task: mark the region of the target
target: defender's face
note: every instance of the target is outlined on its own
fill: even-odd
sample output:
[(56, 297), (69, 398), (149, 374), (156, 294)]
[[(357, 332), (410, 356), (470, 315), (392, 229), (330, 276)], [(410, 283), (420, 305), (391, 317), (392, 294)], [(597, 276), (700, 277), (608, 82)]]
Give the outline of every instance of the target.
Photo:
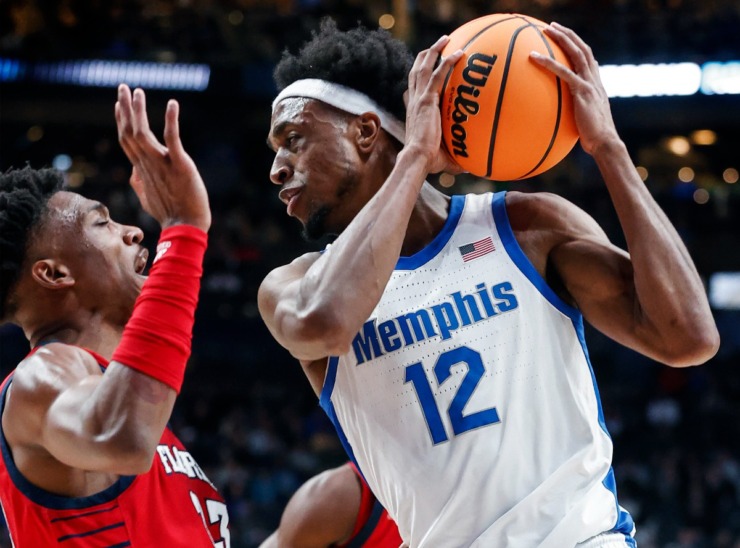
[(75, 193), (61, 191), (52, 196), (48, 205), (49, 212), (41, 236), (38, 251), (62, 261), (69, 269), (85, 306), (108, 311), (125, 322), (132, 312), (134, 302), (139, 293), (146, 278), (143, 274), (147, 263), (148, 251), (140, 245), (144, 235), (139, 228), (120, 224), (112, 220), (106, 207), (99, 202), (90, 200)]
[(360, 160), (352, 139), (352, 126), (348, 116), (315, 100), (299, 98), (287, 98), (278, 104), (272, 116), (268, 144), (276, 153), (270, 175), (271, 181), (281, 187), (279, 197), (287, 205), (287, 214), (300, 220), (304, 227), (304, 236), (313, 240), (326, 234), (339, 234), (363, 205), (358, 203), (357, 185), (359, 178)]

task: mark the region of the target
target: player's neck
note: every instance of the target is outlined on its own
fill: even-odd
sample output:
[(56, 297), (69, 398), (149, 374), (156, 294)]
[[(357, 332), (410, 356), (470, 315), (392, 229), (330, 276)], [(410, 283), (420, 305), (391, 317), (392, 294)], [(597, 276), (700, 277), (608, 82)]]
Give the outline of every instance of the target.
[(449, 214), (450, 198), (434, 188), (428, 183), (424, 183), (411, 215), (401, 252), (401, 256), (410, 256), (420, 251), (432, 241), (442, 229)]
[(83, 347), (93, 351), (108, 359), (111, 357), (121, 338), (123, 327), (112, 325), (106, 322), (93, 320), (82, 328), (78, 328), (67, 325), (50, 325), (35, 331), (28, 337), (32, 347), (51, 342), (58, 342)]

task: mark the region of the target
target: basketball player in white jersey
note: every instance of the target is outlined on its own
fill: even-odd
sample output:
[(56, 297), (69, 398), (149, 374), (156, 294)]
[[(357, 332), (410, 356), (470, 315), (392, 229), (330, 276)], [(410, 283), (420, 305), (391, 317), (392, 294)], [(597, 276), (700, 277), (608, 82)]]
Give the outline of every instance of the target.
[[(446, 73), (462, 52), (440, 60), (445, 37), (413, 59), (404, 47), (384, 32), (359, 29), (340, 33), (332, 23), (326, 23), (297, 56), (286, 55), (274, 72), (280, 92), (274, 103), (268, 142), (276, 153), (270, 176), (290, 214), (300, 220), (307, 235), (339, 234), (323, 253), (309, 253), (270, 273), (259, 289), (259, 309), (273, 335), (300, 363), (347, 449), (410, 547), (635, 547), (634, 524), (628, 512), (619, 505), (611, 463), (612, 451), (583, 334), (584, 318), (611, 338), (668, 366), (683, 367), (703, 363), (715, 354), (720, 341), (699, 276), (678, 234), (643, 185), (616, 130), (592, 51), (574, 32), (554, 23), (544, 31), (566, 51), (575, 70), (548, 59), (531, 59), (564, 80), (572, 92), (581, 145), (598, 165), (622, 226), (630, 253), (613, 246), (594, 219), (555, 194), (516, 192), (448, 197), (425, 182), (426, 174), (455, 168), (440, 148), (439, 91)], [(408, 81), (408, 107), (403, 106)]]

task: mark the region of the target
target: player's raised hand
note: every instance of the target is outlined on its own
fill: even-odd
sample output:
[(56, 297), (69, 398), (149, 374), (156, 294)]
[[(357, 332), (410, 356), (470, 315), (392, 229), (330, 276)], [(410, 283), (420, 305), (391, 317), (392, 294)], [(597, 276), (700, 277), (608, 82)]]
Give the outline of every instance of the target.
[(429, 174), (444, 171), (458, 173), (462, 171), (451, 159), (442, 146), (441, 118), (439, 102), (441, 89), (446, 75), (463, 54), (460, 49), (446, 58), (440, 58), (441, 52), (450, 40), (447, 36), (443, 36), (428, 49), (421, 51), (417, 56), (409, 74), (408, 88), (406, 98), (406, 146), (411, 147), (428, 158)]
[(118, 100), (114, 106), (120, 144), (133, 166), (130, 182), (144, 209), (158, 221), (163, 228), (178, 224), (191, 224), (207, 232), (211, 223), (211, 216), (206, 188), (193, 160), (184, 150), (179, 133), (179, 105), (174, 99), (168, 102), (165, 117), (164, 144), (160, 143), (150, 129), (147, 115), (145, 93), (140, 89), (135, 89), (133, 95), (127, 85), (123, 84), (118, 87)]
[(607, 93), (601, 81), (598, 64), (590, 47), (574, 31), (557, 23), (553, 23), (543, 29), (546, 34), (559, 44), (572, 63), (573, 70), (551, 58), (533, 53), (532, 59), (564, 80), (569, 87), (573, 100), (575, 119), (582, 148), (590, 154), (594, 153), (600, 145), (619, 138), (612, 117)]

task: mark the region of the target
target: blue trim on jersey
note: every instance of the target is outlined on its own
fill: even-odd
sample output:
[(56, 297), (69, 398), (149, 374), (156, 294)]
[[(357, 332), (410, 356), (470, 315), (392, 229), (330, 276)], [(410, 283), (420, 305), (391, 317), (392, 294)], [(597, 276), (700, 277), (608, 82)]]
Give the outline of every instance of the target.
[(414, 255), (407, 257), (401, 256), (398, 261), (395, 268), (397, 270), (413, 270), (422, 266), (432, 259), (446, 246), (452, 235), (462, 214), (465, 203), (465, 196), (461, 195), (456, 195), (451, 197), (448, 216), (442, 229), (428, 245)]
[[(53, 494), (38, 487), (27, 480), (17, 468), (0, 422), (0, 451), (9, 476), (18, 490), (31, 501), (38, 505), (52, 510), (82, 509), (110, 502), (122, 494), (135, 480), (137, 476), (120, 476), (118, 480), (106, 489), (96, 494), (85, 497), (67, 497)], [(12, 378), (9, 378), (0, 396), (0, 416), (4, 408), (8, 389), (12, 383)]]
[(331, 398), (335, 383), (337, 370), (339, 362), (339, 357), (328, 357), (328, 362), (326, 376), (319, 400), (320, 405), (334, 426), (343, 447), (348, 456), (355, 465), (358, 471), (362, 474), (361, 469), (355, 457), (351, 446), (347, 438), (337, 417)]
[[(492, 211), (497, 230), (506, 250), (510, 257), (519, 269), (545, 298), (549, 302), (558, 310), (570, 318), (583, 351), (591, 376), (598, 409), (598, 422), (603, 431), (609, 436), (602, 408), (600, 395), (587, 348), (583, 325), (583, 318), (579, 310), (564, 302), (551, 288), (529, 260), (519, 245), (511, 227), (506, 209), (505, 199), (506, 191), (494, 194), (492, 202)], [(616, 484), (612, 467), (609, 471), (602, 482), (605, 487), (614, 494), (617, 513), (617, 521), (611, 532), (623, 533), (629, 539), (634, 540), (631, 536), (634, 529), (634, 523), (630, 514), (619, 506), (617, 499)]]
[(338, 357), (334, 356), (328, 358), (327, 369), (323, 386), (319, 398), (320, 405), (325, 411), (331, 404), (331, 396), (335, 385), (337, 369), (339, 361)]
[(519, 245), (509, 223), (505, 200), (506, 191), (494, 193), (492, 203), (492, 211), (496, 227), (499, 235), (509, 256), (519, 269), (546, 299), (550, 303), (562, 313), (568, 316), (575, 322), (581, 315), (579, 311), (562, 300), (552, 289), (530, 261)]
[(383, 506), (376, 499), (373, 504), (371, 514), (358, 532), (345, 546), (345, 548), (362, 548), (374, 532), (379, 523), (384, 510)]
[[(602, 483), (614, 496), (617, 514), (617, 520), (615, 526), (610, 532), (621, 533), (625, 535), (627, 544), (636, 548), (636, 544), (632, 536), (635, 526), (633, 519), (630, 514), (619, 506), (617, 495), (616, 483), (613, 468), (610, 466), (609, 470)], [(598, 422), (603, 431), (611, 438), (607, 428), (601, 402), (600, 394), (591, 362), (585, 339), (585, 335), (582, 315), (578, 314), (578, 318), (572, 321), (575, 331), (584, 354), (585, 359), (588, 365), (591, 377), (598, 409)]]

